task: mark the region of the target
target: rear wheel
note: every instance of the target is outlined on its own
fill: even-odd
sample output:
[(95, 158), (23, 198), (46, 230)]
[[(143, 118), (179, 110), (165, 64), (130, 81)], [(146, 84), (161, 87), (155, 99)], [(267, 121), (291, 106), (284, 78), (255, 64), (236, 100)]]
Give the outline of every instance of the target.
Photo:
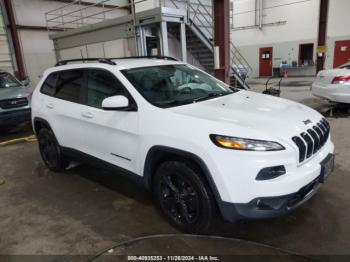
[(69, 163), (63, 155), (55, 137), (52, 131), (46, 128), (42, 128), (39, 133), (38, 136), (38, 140), (40, 153), (43, 160), (46, 166), (51, 170), (57, 172), (59, 172), (63, 170), (67, 167)]
[(214, 201), (210, 190), (200, 170), (189, 162), (178, 160), (166, 161), (160, 165), (156, 172), (154, 180), (154, 190), (153, 190), (155, 198), (162, 211), (172, 224), (173, 225), (182, 231), (190, 233), (200, 233), (205, 231), (210, 225), (213, 217), (214, 209)]

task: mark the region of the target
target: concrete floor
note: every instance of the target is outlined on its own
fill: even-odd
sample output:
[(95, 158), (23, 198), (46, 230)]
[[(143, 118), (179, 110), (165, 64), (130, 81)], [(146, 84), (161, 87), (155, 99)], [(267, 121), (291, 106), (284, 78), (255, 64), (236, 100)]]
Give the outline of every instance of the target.
[[(328, 118), (332, 127), (333, 142), (335, 142), (337, 162), (335, 171), (315, 197), (291, 214), (281, 218), (263, 221), (242, 221), (232, 224), (217, 219), (207, 237), (184, 236), (171, 227), (154, 206), (148, 193), (123, 177), (95, 168), (81, 165), (60, 174), (48, 171), (41, 162), (36, 143), (20, 143), (0, 148), (0, 176), (5, 182), (0, 188), (0, 261), (14, 259), (3, 255), (55, 255), (59, 256), (42, 256), (49, 261), (85, 261), (100, 253), (93, 261), (122, 261), (126, 258), (108, 255), (153, 254), (230, 255), (263, 254), (267, 255), (300, 254), (308, 257), (293, 256), (283, 257), (287, 261), (309, 261), (309, 256), (325, 261), (348, 261), (350, 253), (350, 161), (350, 139), (349, 135), (350, 121), (348, 109), (333, 109), (332, 116)], [(331, 108), (328, 104), (312, 97), (309, 92), (309, 79), (287, 79), (282, 86), (282, 96), (298, 101), (313, 107), (329, 117)], [(251, 87), (256, 91), (262, 91), (264, 80), (254, 80)], [(232, 261), (232, 258), (225, 257), (220, 261)], [(272, 261), (281, 261), (281, 258)]]

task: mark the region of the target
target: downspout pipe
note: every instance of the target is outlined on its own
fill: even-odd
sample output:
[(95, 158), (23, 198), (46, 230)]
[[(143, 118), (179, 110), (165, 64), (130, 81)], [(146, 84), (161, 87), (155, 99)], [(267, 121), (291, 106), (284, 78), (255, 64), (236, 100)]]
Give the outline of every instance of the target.
[(20, 79), (21, 80), (25, 80), (27, 77), (25, 72), (25, 68), (23, 58), (23, 56), (19, 39), (18, 31), (13, 8), (12, 1), (10, 0), (4, 0), (5, 7), (7, 16), (8, 18), (10, 31), (13, 44), (15, 52), (16, 61), (18, 70), (16, 77)]
[[(320, 0), (320, 11), (319, 18), (318, 39), (318, 47), (326, 47), (327, 43), (327, 30), (328, 20), (329, 4), (329, 0)], [(324, 68), (326, 57), (326, 52), (324, 49), (322, 52), (318, 52), (317, 55), (317, 73), (322, 70), (324, 70)]]
[(260, 30), (262, 30), (263, 24), (263, 0), (258, 0), (259, 8), (258, 6), (259, 10), (259, 23), (258, 25)]

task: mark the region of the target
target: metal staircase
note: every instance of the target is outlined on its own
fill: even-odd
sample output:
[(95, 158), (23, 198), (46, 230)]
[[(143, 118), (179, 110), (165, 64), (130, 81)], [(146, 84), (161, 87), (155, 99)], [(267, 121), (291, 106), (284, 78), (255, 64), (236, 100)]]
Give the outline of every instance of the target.
[[(163, 0), (160, 4), (166, 7), (187, 10), (188, 21), (186, 21), (186, 40), (187, 48), (192, 55), (194, 56), (207, 72), (212, 73), (214, 70), (213, 37), (213, 25), (212, 2), (211, 0)], [(250, 88), (246, 82), (246, 78), (252, 73), (252, 68), (241, 54), (234, 44), (230, 41), (231, 55), (231, 85), (247, 89)]]
[[(164, 48), (168, 49), (168, 41), (162, 37), (163, 33), (171, 33), (180, 40), (183, 40), (180, 35), (184, 36), (186, 32), (186, 41), (181, 41), (182, 52), (186, 52), (185, 47), (207, 72), (213, 73), (214, 69), (213, 38), (213, 13), (212, 0), (153, 0), (158, 7), (151, 9), (142, 11), (138, 11), (140, 5), (147, 2), (150, 3), (150, 0), (95, 0), (90, 3), (82, 0), (66, 0), (67, 4), (53, 10), (49, 11), (45, 14), (47, 26), (50, 34), (50, 38), (54, 41), (56, 56), (60, 56), (60, 50), (119, 39), (135, 39), (135, 54), (142, 55), (145, 53), (145, 34), (149, 32), (141, 31), (146, 28), (148, 24), (157, 24), (163, 32), (158, 36), (162, 42), (160, 49)], [(252, 68), (231, 41), (231, 69), (230, 71), (231, 85), (247, 89), (249, 88), (246, 82), (246, 78), (251, 74)], [(177, 26), (169, 26), (172, 30), (167, 31), (167, 23), (170, 25), (175, 23), (182, 23), (181, 29)], [(137, 49), (140, 47), (142, 52)]]

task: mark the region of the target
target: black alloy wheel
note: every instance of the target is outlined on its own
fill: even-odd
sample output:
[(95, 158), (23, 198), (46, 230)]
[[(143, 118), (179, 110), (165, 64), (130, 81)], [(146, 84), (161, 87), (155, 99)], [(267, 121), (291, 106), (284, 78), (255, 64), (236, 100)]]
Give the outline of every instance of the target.
[(54, 135), (52, 131), (48, 129), (44, 128), (40, 130), (38, 137), (39, 148), (41, 156), (46, 166), (51, 170), (57, 172), (64, 170), (68, 165), (68, 161), (65, 158), (61, 152), (60, 148)]
[(210, 225), (213, 216), (214, 204), (213, 198), (210, 190), (200, 171), (194, 166), (187, 162), (173, 161), (168, 161), (161, 164), (155, 175), (154, 188), (154, 194), (161, 209), (165, 215), (175, 227), (179, 228), (182, 231), (190, 233), (199, 233), (205, 231)]

